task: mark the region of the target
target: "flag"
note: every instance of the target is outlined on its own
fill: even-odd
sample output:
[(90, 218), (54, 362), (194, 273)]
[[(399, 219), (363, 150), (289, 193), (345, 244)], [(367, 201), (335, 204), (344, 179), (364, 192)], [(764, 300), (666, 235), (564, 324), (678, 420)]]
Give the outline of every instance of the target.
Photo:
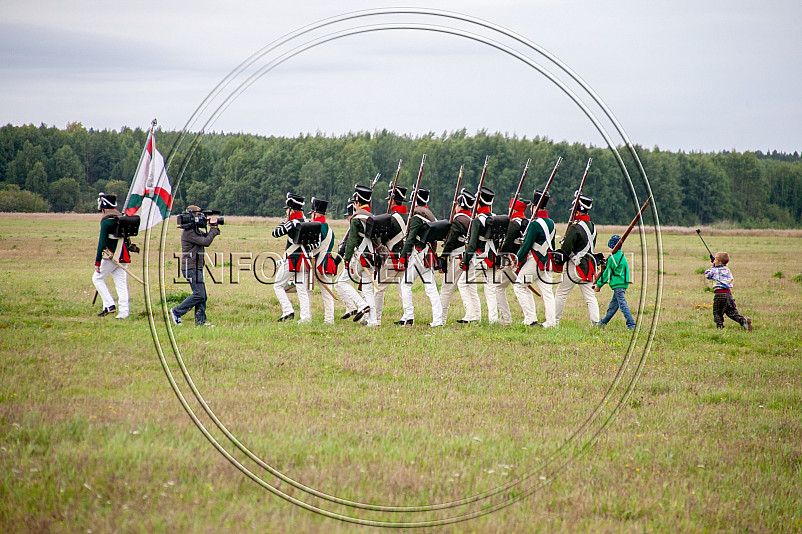
[(164, 159), (157, 149), (153, 129), (156, 125), (154, 120), (123, 208), (124, 216), (139, 215), (140, 219), (139, 231), (143, 232), (161, 222), (169, 217), (173, 200), (171, 187), (164, 164)]

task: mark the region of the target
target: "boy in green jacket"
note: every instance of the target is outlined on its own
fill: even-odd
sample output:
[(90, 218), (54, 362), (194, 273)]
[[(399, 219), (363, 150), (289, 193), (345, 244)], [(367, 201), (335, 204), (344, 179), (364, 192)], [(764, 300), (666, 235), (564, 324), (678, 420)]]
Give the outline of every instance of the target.
[[(625, 292), (630, 282), (630, 274), (628, 264), (623, 253), (620, 249), (608, 258), (605, 268), (593, 288), (598, 293), (607, 282), (613, 290), (613, 297), (609, 303), (607, 313), (598, 323), (601, 328), (608, 323), (620, 308), (626, 321), (627, 328), (631, 330), (635, 329), (636, 323), (629, 309), (625, 296)], [(622, 238), (618, 235), (613, 235), (608, 242), (608, 247), (612, 250)]]

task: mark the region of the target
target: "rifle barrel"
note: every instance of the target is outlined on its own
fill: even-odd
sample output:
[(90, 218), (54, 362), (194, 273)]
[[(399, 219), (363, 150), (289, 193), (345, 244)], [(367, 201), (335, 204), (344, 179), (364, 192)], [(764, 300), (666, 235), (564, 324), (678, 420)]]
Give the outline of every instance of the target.
[(554, 178), (563, 158), (559, 156), (543, 190), (543, 193), (538, 200), (538, 203), (532, 211), (531, 220), (534, 221), (536, 217), (536, 213), (541, 210), (544, 195), (548, 192)]
[(408, 235), (415, 208), (417, 207), (418, 192), (423, 172), (426, 156), (426, 154), (423, 154), (419, 171), (415, 186), (414, 193), (410, 209), (407, 220), (407, 224), (404, 235), (407, 236)]
[(510, 204), (508, 212), (508, 216), (512, 216), (514, 205), (517, 201), (519, 197), (531, 160), (531, 158), (526, 160), (527, 161), (514, 196)]
[(389, 195), (388, 196), (388, 204), (387, 211), (389, 214), (392, 200), (395, 189), (396, 188), (401, 168), (402, 161), (400, 158), (398, 165), (396, 174), (391, 186)]
[(612, 250), (611, 254), (615, 254), (619, 250), (620, 250), (624, 242), (631, 232), (639, 219), (640, 219), (644, 211), (648, 205), (653, 197), (649, 196), (641, 207), (639, 211), (630, 224), (627, 229), (621, 237), (621, 238)]
[(457, 201), (463, 177), (464, 165), (461, 165), (460, 169), (457, 183), (454, 196), (452, 203), (451, 211), (449, 219), (450, 222), (453, 221), (454, 216), (456, 211)]
[(569, 220), (569, 224), (575, 219), (579, 204), (579, 198), (582, 193), (592, 160), (592, 158), (589, 158), (579, 186), (572, 210), (571, 215)]
[(467, 249), (467, 245), (470, 240), (471, 231), (473, 224), (474, 219), (476, 216), (481, 190), (482, 189), (486, 174), (486, 172), (489, 160), (489, 155), (487, 155), (484, 163), (483, 168), (478, 187), (471, 214), (471, 218), (469, 224), (466, 235), (466, 251)]

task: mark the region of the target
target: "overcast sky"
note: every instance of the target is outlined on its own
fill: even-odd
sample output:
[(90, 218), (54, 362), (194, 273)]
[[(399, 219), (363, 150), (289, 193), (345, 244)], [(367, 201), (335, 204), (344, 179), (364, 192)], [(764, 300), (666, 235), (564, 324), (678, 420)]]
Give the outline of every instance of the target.
[[(802, 30), (802, 3), (795, 1), (634, 1), (552, 0), (507, 1), (449, 0), (407, 5), (458, 12), (495, 23), (534, 41), (579, 74), (608, 105), (635, 144), (675, 151), (763, 150), (802, 151)], [(0, 123), (65, 126), (71, 120), (96, 129), (147, 126), (155, 116), (164, 129), (181, 129), (213, 88), (242, 61), (282, 35), (319, 20), (352, 11), (402, 5), (395, 1), (206, 2), (140, 2), (3, 0), (0, 15)], [(471, 135), (479, 129), (605, 146), (605, 141), (576, 104), (533, 68), (485, 44), (450, 34), (406, 29), (354, 35), (305, 51), (257, 80), (218, 117), (211, 130), (294, 136), (302, 132), (334, 134), (386, 128), (399, 133), (419, 134), (467, 129)], [(477, 28), (430, 17), (393, 16), (359, 21), (326, 30), (335, 31), (368, 24), (413, 22), (479, 32)]]

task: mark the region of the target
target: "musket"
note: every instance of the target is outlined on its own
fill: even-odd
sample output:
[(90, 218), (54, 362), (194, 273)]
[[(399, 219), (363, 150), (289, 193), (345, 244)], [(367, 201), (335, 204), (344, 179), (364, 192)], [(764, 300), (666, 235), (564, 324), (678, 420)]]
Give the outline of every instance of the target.
[[(624, 242), (635, 226), (642, 215), (644, 211), (651, 201), (652, 197), (650, 195), (641, 207), (638, 212), (629, 225), (626, 230), (620, 238), (618, 242), (611, 251), (610, 257), (620, 250)], [(603, 273), (603, 271), (598, 273), (594, 281), (594, 285), (597, 282)]]
[(453, 219), (455, 215), (457, 204), (457, 202), (463, 177), (464, 165), (461, 165), (460, 169), (457, 183), (450, 213), (449, 222), (453, 222)]
[[(372, 192), (375, 186), (378, 182), (380, 178), (381, 174), (382, 173), (377, 173), (377, 174), (372, 182), (370, 186), (371, 192)], [(372, 212), (372, 201), (373, 199), (371, 194), (371, 200), (369, 204), (370, 204), (371, 210)]]
[(612, 250), (611, 255), (614, 254), (620, 250), (624, 242), (633, 229), (636, 224), (641, 217), (645, 209), (653, 197), (649, 196), (644, 203), (637, 214), (632, 221), (618, 242)]
[[(457, 200), (459, 196), (462, 180), (463, 179), (464, 163), (460, 168), (458, 179), (451, 208), (449, 219), (449, 223), (452, 223), (455, 216), (456, 211), (457, 207)], [(451, 229), (450, 226), (445, 239), (446, 242), (450, 235)], [(445, 267), (442, 267), (442, 272), (445, 273)]]
[(578, 210), (579, 204), (579, 198), (582, 192), (589, 170), (593, 158), (589, 158), (578, 189), (572, 210), (571, 215), (569, 219), (569, 225), (575, 218)]
[(518, 185), (514, 196), (510, 204), (508, 212), (508, 216), (511, 217), (513, 212), (514, 207), (520, 195), (521, 190), (530, 165), (531, 159), (527, 159), (527, 161)]
[(392, 183), (391, 182), (390, 192), (388, 196), (388, 200), (387, 213), (391, 212), (390, 211), (392, 201), (395, 190), (399, 177), (402, 161), (400, 158), (398, 165), (396, 174), (394, 179)]
[(534, 221), (536, 217), (536, 213), (542, 208), (543, 198), (548, 191), (550, 187), (555, 176), (559, 166), (562, 160), (562, 156), (558, 156), (558, 158), (552, 171), (543, 190), (542, 189), (543, 193), (538, 200), (537, 204), (532, 211), (530, 220)]
[(411, 205), (410, 212), (407, 219), (407, 223), (404, 236), (408, 235), (411, 223), (417, 203), (418, 197), (418, 192), (420, 184), (422, 177), (426, 154), (423, 154), (418, 176), (415, 184), (414, 193)]
[[(533, 208), (531, 212), (530, 223), (533, 223), (537, 217), (537, 214), (542, 207), (545, 195), (548, 191), (551, 185), (562, 160), (562, 156), (558, 156), (558, 158), (537, 203)], [(537, 296), (541, 296), (530, 284), (526, 287)], [(549, 239), (547, 235), (545, 239)]]
[(697, 229), (696, 232), (698, 236), (699, 236), (708, 252), (710, 257), (711, 263), (715, 262), (715, 259), (712, 253), (707, 245), (701, 235), (700, 229)]
[(471, 231), (474, 219), (476, 216), (480, 195), (482, 189), (486, 174), (489, 159), (489, 155), (487, 155), (485, 160), (476, 195), (474, 203), (471, 212), (471, 218), (468, 227), (466, 235), (466, 248), (467, 244), (470, 240)]

